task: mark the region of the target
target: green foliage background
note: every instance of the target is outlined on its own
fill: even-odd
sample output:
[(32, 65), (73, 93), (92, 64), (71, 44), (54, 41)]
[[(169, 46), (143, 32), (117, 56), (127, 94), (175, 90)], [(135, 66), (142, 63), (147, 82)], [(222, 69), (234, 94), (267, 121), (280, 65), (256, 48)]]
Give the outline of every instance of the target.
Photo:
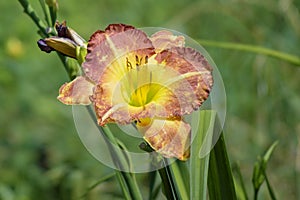
[[(58, 88), (69, 79), (55, 53), (49, 55), (39, 51), (36, 44), (39, 37), (36, 33), (36, 28), (32, 21), (25, 15), (17, 1), (1, 1), (0, 28), (0, 199), (75, 199), (84, 193), (87, 187), (111, 171), (96, 160), (89, 154), (79, 140), (73, 122), (71, 108), (60, 103), (56, 99)], [(225, 129), (225, 136), (231, 161), (239, 162), (249, 195), (253, 193), (251, 184), (252, 168), (258, 154), (262, 154), (273, 141), (278, 140), (279, 144), (268, 166), (267, 172), (278, 199), (300, 199), (300, 193), (300, 69), (285, 62), (261, 55), (211, 47), (205, 47), (217, 65), (223, 77), (227, 95), (228, 107)], [(67, 24), (87, 39), (96, 29), (104, 29), (109, 23), (125, 23), (140, 27), (166, 27), (185, 33), (195, 39), (205, 39), (258, 45), (298, 55), (300, 51), (300, 1), (282, 0), (251, 1), (243, 0), (214, 0), (210, 1), (180, 0), (107, 0), (97, 1), (93, 0), (79, 1), (64, 0), (59, 2), (59, 20), (67, 20)], [(96, 188), (89, 194), (88, 199), (122, 198), (118, 183), (113, 179)], [(137, 175), (144, 193), (147, 193), (147, 178), (143, 175)], [(264, 187), (259, 199), (269, 199), (266, 188)], [(38, 12), (42, 16), (38, 1), (30, 1)]]

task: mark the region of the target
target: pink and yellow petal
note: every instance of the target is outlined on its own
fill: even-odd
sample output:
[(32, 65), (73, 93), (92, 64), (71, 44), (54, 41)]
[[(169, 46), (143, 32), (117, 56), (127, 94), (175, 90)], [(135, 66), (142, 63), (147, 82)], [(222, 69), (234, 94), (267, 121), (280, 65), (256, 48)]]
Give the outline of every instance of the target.
[[(117, 60), (121, 57), (126, 57), (127, 54), (131, 53), (135, 53), (141, 56), (141, 57), (150, 56), (154, 53), (154, 49), (150, 40), (145, 33), (130, 26), (122, 24), (111, 24), (103, 31), (98, 31), (93, 34), (89, 42), (88, 47), (88, 53), (86, 57), (86, 61), (83, 65), (84, 72), (92, 81), (98, 82), (104, 71), (112, 63)], [(118, 67), (122, 67), (126, 68), (126, 63), (122, 62)]]
[(142, 119), (137, 123), (137, 127), (139, 131), (143, 134), (143, 137), (155, 151), (159, 153), (165, 157), (170, 158), (174, 157), (181, 160), (185, 160), (189, 158), (190, 152), (189, 150), (191, 137), (191, 128), (189, 124), (179, 119), (151, 119)]
[(113, 122), (121, 124), (128, 124), (132, 122), (141, 118), (152, 117), (156, 116), (157, 109), (157, 105), (153, 102), (143, 106), (135, 107), (137, 106), (132, 106), (123, 98), (120, 90), (119, 85), (112, 89), (108, 87), (102, 87), (100, 84), (95, 87), (94, 93), (91, 99), (93, 102), (95, 107), (95, 111), (97, 116), (99, 125), (104, 125), (107, 123)]
[(85, 77), (81, 76), (79, 76), (72, 81), (61, 86), (60, 90), (59, 91), (59, 95), (57, 98), (63, 103), (69, 105), (87, 105), (91, 103), (90, 98), (91, 94), (92, 96), (94, 84)]
[(155, 33), (150, 37), (150, 39), (152, 42), (156, 52), (159, 52), (166, 49), (170, 49), (172, 47), (184, 47), (185, 43), (185, 39), (184, 36), (179, 36), (173, 35), (173, 33), (169, 31), (166, 30), (162, 30)]
[(179, 47), (174, 47), (169, 50), (165, 50), (158, 54), (155, 58), (159, 64), (160, 63), (170, 70), (172, 70), (178, 73), (177, 77), (169, 82), (168, 86), (173, 91), (175, 96), (180, 104), (181, 110), (181, 115), (190, 113), (191, 111), (196, 109), (207, 99), (213, 84), (212, 72), (212, 68), (208, 62), (202, 54), (195, 50), (191, 48)]

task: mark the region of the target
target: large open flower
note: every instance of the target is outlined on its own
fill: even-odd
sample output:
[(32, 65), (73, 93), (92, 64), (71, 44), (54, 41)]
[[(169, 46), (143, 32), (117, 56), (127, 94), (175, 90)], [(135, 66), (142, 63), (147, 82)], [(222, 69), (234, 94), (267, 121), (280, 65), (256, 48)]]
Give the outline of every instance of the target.
[(175, 157), (182, 160), (189, 158), (189, 152), (191, 128), (189, 124), (183, 121), (183, 116), (199, 108), (202, 103), (207, 99), (213, 84), (212, 73), (212, 68), (202, 54), (194, 49), (184, 46), (184, 36), (174, 36), (170, 31), (160, 31), (149, 37), (142, 31), (130, 26), (122, 24), (111, 24), (103, 31), (97, 31), (90, 38), (86, 60), (83, 64), (83, 75), (78, 77), (69, 83), (64, 84), (60, 89), (58, 98), (62, 103), (73, 105), (80, 104), (84, 105), (93, 104), (98, 120), (98, 124), (102, 126), (108, 123), (130, 124), (134, 122), (146, 141), (150, 144), (153, 149), (166, 157)]

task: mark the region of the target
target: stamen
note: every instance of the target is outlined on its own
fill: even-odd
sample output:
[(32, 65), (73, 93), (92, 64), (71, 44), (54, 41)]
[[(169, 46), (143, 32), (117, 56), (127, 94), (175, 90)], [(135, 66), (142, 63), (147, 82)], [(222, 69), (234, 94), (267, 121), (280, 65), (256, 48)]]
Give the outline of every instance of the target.
[(128, 57), (126, 57), (126, 62), (127, 70), (132, 69), (132, 65), (130, 61), (129, 62)]
[(142, 63), (142, 61), (143, 57), (141, 57), (139, 61), (140, 66)]
[(151, 83), (149, 83), (151, 87), (152, 79), (152, 71), (150, 71), (150, 78), (149, 82)]
[(148, 62), (148, 56), (145, 56), (145, 64), (149, 63)]
[(135, 55), (136, 63), (137, 68), (140, 64), (139, 59), (137, 55)]
[(139, 87), (140, 100), (140, 104), (143, 105), (143, 109), (144, 109), (144, 105), (146, 100), (144, 99), (142, 87)]

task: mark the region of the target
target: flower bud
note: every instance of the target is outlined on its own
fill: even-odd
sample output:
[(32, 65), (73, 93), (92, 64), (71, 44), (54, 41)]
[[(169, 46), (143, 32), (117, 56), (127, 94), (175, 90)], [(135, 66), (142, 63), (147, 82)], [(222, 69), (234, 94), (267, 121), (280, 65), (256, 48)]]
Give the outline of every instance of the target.
[(56, 22), (55, 24), (55, 28), (57, 32), (57, 36), (50, 37), (48, 38), (42, 39), (37, 42), (40, 49), (45, 52), (49, 53), (54, 50), (63, 54), (70, 57), (77, 59), (80, 64), (85, 61), (85, 56), (87, 53), (87, 45), (84, 39), (72, 29), (66, 26), (66, 21), (61, 22), (63, 23)]
[(49, 53), (54, 50), (53, 48), (49, 47), (46, 43), (44, 39), (39, 39), (37, 43), (41, 51), (43, 51), (47, 53)]
[(53, 49), (70, 57), (75, 58), (76, 58), (76, 47), (77, 45), (71, 40), (67, 38), (55, 37), (51, 37), (49, 38), (45, 38), (44, 40), (48, 47), (52, 48)]
[(66, 21), (64, 21), (60, 24), (59, 22), (56, 22), (55, 27), (57, 31), (58, 35), (58, 37), (61, 37), (68, 38), (73, 41), (79, 46), (84, 46), (84, 45), (86, 41), (76, 32), (72, 29), (66, 26)]

